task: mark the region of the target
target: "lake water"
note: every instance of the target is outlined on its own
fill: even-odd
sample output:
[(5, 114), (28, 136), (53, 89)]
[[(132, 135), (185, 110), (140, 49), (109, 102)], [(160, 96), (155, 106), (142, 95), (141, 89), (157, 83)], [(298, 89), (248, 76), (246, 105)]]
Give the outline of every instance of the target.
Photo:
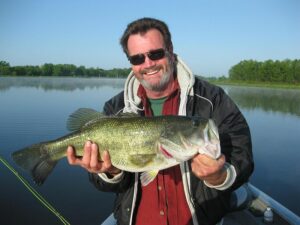
[[(87, 174), (83, 169), (69, 166), (66, 160), (61, 160), (42, 187), (35, 186), (28, 174), (16, 166), (10, 156), (13, 151), (34, 143), (57, 138), (68, 133), (65, 123), (69, 115), (78, 108), (85, 107), (101, 110), (105, 101), (122, 90), (125, 81), (121, 79), (92, 78), (88, 79), (78, 78), (8, 78), (0, 77), (0, 155), (14, 166), (21, 175), (25, 177), (34, 188), (40, 193), (72, 224), (100, 224), (112, 211), (114, 194), (100, 192), (94, 188), (88, 180)], [(300, 136), (300, 90), (292, 90), (223, 86), (224, 89), (238, 105), (248, 121), (252, 135), (255, 164), (255, 171), (250, 180), (253, 184), (296, 213), (300, 215), (299, 199), (300, 193), (300, 162), (299, 140)], [(7, 168), (0, 161), (0, 224), (61, 224), (61, 222), (34, 198)]]

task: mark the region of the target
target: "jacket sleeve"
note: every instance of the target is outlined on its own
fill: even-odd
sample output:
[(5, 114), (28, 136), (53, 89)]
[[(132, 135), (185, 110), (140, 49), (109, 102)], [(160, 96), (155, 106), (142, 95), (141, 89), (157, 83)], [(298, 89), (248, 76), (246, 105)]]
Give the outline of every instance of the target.
[(254, 169), (251, 138), (250, 131), (249, 127), (244, 117), (236, 105), (231, 99), (223, 90), (224, 89), (219, 88), (219, 90), (215, 96), (213, 103), (213, 111), (212, 116), (217, 124), (219, 131), (221, 146), (221, 151), (225, 156), (228, 163), (234, 166), (236, 173), (236, 179), (230, 189), (235, 189), (242, 185), (243, 183), (247, 182)]
[(126, 191), (130, 185), (131, 179), (134, 179), (134, 173), (123, 172), (122, 178), (117, 182), (108, 182), (104, 179), (99, 176), (99, 174), (93, 173), (89, 173), (89, 179), (91, 183), (93, 183), (96, 188), (102, 191), (107, 192), (111, 192), (120, 193)]

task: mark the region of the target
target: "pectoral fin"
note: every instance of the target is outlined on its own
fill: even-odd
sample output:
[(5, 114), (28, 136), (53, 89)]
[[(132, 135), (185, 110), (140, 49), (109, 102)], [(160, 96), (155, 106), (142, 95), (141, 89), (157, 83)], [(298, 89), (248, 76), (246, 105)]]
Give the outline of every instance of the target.
[(151, 171), (143, 172), (140, 177), (141, 182), (142, 186), (146, 186), (147, 185), (154, 180), (157, 175), (159, 171), (158, 170), (155, 170)]

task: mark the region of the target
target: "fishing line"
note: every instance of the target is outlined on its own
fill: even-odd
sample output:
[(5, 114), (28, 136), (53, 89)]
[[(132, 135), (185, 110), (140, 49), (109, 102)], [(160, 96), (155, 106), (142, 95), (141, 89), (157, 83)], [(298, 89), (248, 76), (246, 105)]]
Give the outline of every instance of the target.
[(22, 176), (18, 174), (18, 173), (5, 159), (0, 156), (0, 160), (19, 180), (27, 189), (35, 198), (51, 212), (65, 225), (70, 225), (70, 223), (45, 199), (42, 196), (42, 195), (37, 192)]

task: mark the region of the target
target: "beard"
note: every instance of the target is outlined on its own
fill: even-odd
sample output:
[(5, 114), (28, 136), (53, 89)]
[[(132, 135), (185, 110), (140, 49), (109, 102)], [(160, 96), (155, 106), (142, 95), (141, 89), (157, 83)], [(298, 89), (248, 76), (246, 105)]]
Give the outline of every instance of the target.
[[(162, 76), (161, 80), (159, 82), (155, 83), (150, 83), (147, 81), (143, 79), (141, 79), (139, 80), (142, 86), (146, 89), (157, 92), (163, 91), (167, 87), (170, 80), (173, 75), (174, 70), (170, 59), (169, 61), (168, 59), (169, 63), (167, 67), (166, 71)], [(154, 70), (162, 68), (160, 67), (162, 66), (158, 66), (155, 68), (151, 68), (151, 70)]]

